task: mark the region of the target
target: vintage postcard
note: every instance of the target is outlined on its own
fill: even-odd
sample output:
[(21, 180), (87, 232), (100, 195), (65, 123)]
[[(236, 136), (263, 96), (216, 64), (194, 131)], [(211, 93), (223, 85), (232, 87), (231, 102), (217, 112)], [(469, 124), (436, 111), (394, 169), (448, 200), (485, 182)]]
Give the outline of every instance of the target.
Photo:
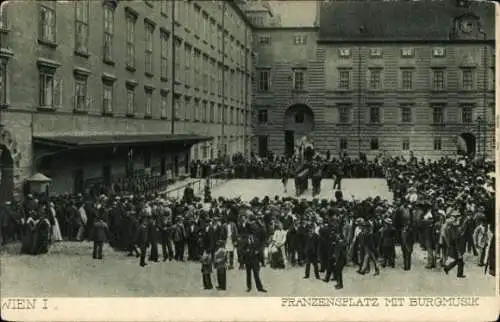
[(496, 48), (498, 7), (492, 2), (464, 0), (343, 0), (277, 1), (255, 0), (106, 0), (44, 1), (13, 0), (0, 2), (0, 311), (4, 320), (19, 321), (391, 321), (496, 320), (500, 312), (497, 250), (496, 171)]

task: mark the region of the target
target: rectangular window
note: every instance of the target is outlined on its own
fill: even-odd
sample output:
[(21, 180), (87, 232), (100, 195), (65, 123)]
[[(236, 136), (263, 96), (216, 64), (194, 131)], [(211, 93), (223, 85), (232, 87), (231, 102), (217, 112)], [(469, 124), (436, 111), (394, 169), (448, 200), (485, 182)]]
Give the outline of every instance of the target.
[(340, 150), (347, 150), (348, 148), (348, 139), (346, 138), (340, 138)]
[[(166, 92), (162, 92), (161, 95), (161, 118), (163, 119), (167, 119), (169, 118), (168, 111), (168, 106), (169, 102), (168, 99), (168, 93)], [(165, 2), (167, 1), (163, 1), (161, 2)]]
[(339, 56), (342, 58), (346, 58), (350, 57), (351, 53), (351, 50), (348, 48), (340, 48), (339, 51)]
[(406, 47), (408, 48), (402, 48), (401, 51), (401, 56), (406, 58), (413, 57), (414, 55), (414, 49), (412, 48)]
[(161, 14), (166, 17), (168, 17), (168, 15), (170, 7), (170, 1), (166, 0), (161, 0), (160, 2), (160, 6)]
[(103, 110), (103, 114), (108, 115), (113, 113), (113, 83), (105, 82), (103, 84), (103, 101), (102, 106)]
[(293, 72), (293, 90), (298, 91), (303, 91), (305, 87), (305, 70), (303, 69), (294, 69)]
[(145, 49), (145, 73), (152, 75), (153, 73), (153, 44), (154, 28), (155, 28), (152, 24), (148, 23), (145, 23), (145, 32), (146, 36)]
[(473, 123), (473, 106), (470, 104), (463, 104), (461, 107), (461, 120), (463, 124), (469, 124)]
[(128, 87), (126, 92), (127, 98), (127, 109), (126, 114), (129, 116), (134, 116), (135, 114), (135, 89), (132, 87)]
[(210, 113), (209, 117), (210, 123), (214, 123), (215, 119), (215, 114), (216, 116), (215, 109), (215, 105), (216, 104), (212, 103), (210, 105)]
[(192, 104), (192, 117), (195, 122), (198, 122), (199, 120), (199, 100), (195, 99), (194, 102), (194, 104)]
[(259, 36), (259, 44), (263, 45), (267, 45), (270, 44), (270, 36)]
[(176, 95), (174, 99), (174, 120), (179, 121), (181, 118), (181, 114), (182, 110), (181, 105), (181, 97), (178, 95)]
[(342, 69), (344, 70), (339, 70), (339, 88), (344, 90), (348, 90), (350, 87), (350, 71), (348, 70)]
[(75, 51), (83, 53), (88, 53), (88, 45), (89, 23), (89, 1), (84, 0), (74, 2), (75, 6)]
[(401, 72), (401, 77), (402, 83), (401, 81), (402, 89), (405, 90), (411, 90), (413, 87), (413, 70), (409, 69), (402, 69)]
[(338, 106), (337, 104), (339, 115), (339, 123), (342, 124), (348, 124), (350, 123), (351, 107), (349, 104), (339, 104)]
[(135, 26), (137, 17), (136, 16), (129, 13), (128, 13), (126, 17), (126, 63), (127, 67), (131, 68), (135, 68)]
[(104, 5), (104, 48), (103, 57), (105, 61), (110, 62), (113, 60), (113, 47), (114, 25), (114, 11), (113, 7), (109, 4)]
[(40, 107), (45, 108), (54, 108), (55, 106), (56, 82), (54, 78), (54, 72), (50, 71), (40, 70), (40, 94), (39, 103)]
[(162, 80), (168, 80), (169, 76), (169, 65), (168, 61), (169, 51), (169, 46), (168, 42), (169, 40), (169, 36), (166, 32), (162, 32), (161, 35), (161, 39), (160, 43), (161, 49), (161, 62), (160, 66), (161, 72), (160, 76)]
[(466, 68), (462, 69), (462, 89), (465, 90), (472, 90), (473, 88), (474, 81), (473, 80), (474, 70), (471, 68)]
[(434, 69), (432, 70), (433, 78), (432, 86), (434, 91), (440, 91), (445, 89), (445, 70), (440, 68), (441, 69)]
[(436, 151), (438, 151), (442, 149), (442, 141), (440, 137), (435, 137), (433, 143), (433, 149)]
[(191, 119), (191, 115), (190, 114), (192, 110), (191, 107), (191, 99), (187, 97), (185, 98), (184, 115), (184, 119), (185, 121), (189, 121)]
[(40, 5), (40, 40), (55, 43), (56, 39), (56, 2), (41, 2)]
[(379, 148), (379, 142), (378, 138), (372, 138), (370, 141), (370, 149), (373, 150), (378, 150)]
[(371, 48), (370, 51), (370, 57), (375, 58), (383, 57), (382, 56), (382, 49), (380, 48)]
[(0, 107), (6, 105), (7, 103), (7, 62), (4, 60), (0, 60)]
[(369, 82), (369, 88), (372, 90), (377, 90), (381, 88), (381, 76), (382, 70), (380, 69), (370, 69), (369, 72), (370, 77)]
[(432, 111), (433, 113), (432, 118), (433, 124), (444, 124), (444, 115), (445, 105), (443, 104), (433, 104), (432, 107)]
[(306, 43), (306, 37), (303, 35), (295, 35), (294, 38), (294, 44), (297, 45), (305, 45)]
[(74, 102), (74, 110), (78, 112), (88, 111), (87, 110), (87, 78), (82, 76), (75, 76)]
[(259, 109), (258, 112), (258, 123), (260, 124), (264, 124), (268, 122), (268, 113), (267, 109)]
[(402, 149), (403, 151), (407, 151), (410, 150), (410, 139), (408, 137), (404, 137), (402, 140)]
[(145, 110), (144, 115), (146, 118), (150, 118), (152, 117), (153, 103), (153, 91), (149, 89), (146, 89), (145, 92)]
[(381, 122), (381, 107), (377, 105), (373, 105), (369, 107), (370, 115), (370, 123), (375, 124), (380, 124)]
[(259, 70), (258, 73), (258, 82), (259, 80), (258, 86), (258, 90), (261, 92), (268, 92), (270, 89), (271, 84), (270, 83), (270, 71), (269, 69), (265, 69), (263, 70)]
[(445, 49), (442, 47), (435, 47), (437, 48), (433, 48), (433, 57), (444, 57), (445, 55)]
[(403, 104), (399, 107), (401, 107), (401, 123), (412, 123), (413, 119), (412, 118), (412, 105), (408, 104)]

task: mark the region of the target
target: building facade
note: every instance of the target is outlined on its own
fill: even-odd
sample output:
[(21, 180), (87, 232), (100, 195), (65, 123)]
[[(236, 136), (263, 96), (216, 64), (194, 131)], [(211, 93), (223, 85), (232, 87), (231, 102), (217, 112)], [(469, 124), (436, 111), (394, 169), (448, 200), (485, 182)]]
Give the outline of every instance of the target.
[(408, 155), (411, 151), (418, 157), (438, 158), (444, 155), (456, 155), (459, 150), (492, 157), (494, 152), (495, 94), (495, 63), (494, 8), (492, 4), (443, 0), (408, 2), (389, 1), (320, 1), (318, 8), (317, 28), (289, 28), (263, 27), (253, 29), (254, 49), (257, 54), (253, 93), (255, 134), (254, 149), (262, 155), (269, 150), (277, 154), (291, 154), (301, 138), (308, 137), (319, 151), (337, 154), (342, 151), (354, 156), (363, 151), (370, 158), (384, 151), (392, 155)]
[(64, 1), (10, 2), (1, 4), (0, 85), (2, 169), (1, 199), (12, 198), (12, 193), (21, 194), (24, 180), (36, 172), (41, 172), (52, 179), (51, 193), (81, 192), (89, 182), (109, 182), (116, 178), (147, 174), (178, 176), (186, 170), (189, 161), (239, 152), (249, 154), (251, 138), (251, 26), (239, 6), (231, 1)]

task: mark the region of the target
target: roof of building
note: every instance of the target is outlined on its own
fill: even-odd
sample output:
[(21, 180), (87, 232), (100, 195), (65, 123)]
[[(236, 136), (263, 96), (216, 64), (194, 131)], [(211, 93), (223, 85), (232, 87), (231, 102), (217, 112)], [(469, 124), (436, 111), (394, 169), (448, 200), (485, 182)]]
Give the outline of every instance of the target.
[(471, 1), (467, 8), (456, 6), (454, 1), (447, 0), (441, 1), (424, 0), (415, 2), (401, 1), (335, 1), (322, 5), (320, 12), (320, 26), (319, 39), (325, 41), (361, 41), (365, 40), (380, 41), (386, 40), (417, 41), (428, 40), (432, 41), (449, 40), (454, 26), (455, 19), (465, 14), (471, 14), (478, 17), (483, 24), (488, 40), (495, 40), (495, 9), (493, 3)]
[(96, 135), (84, 136), (72, 135), (50, 136), (37, 136), (33, 138), (34, 143), (39, 144), (63, 147), (68, 148), (77, 148), (96, 147), (122, 145), (140, 145), (155, 144), (178, 143), (194, 144), (213, 139), (210, 137), (193, 134), (179, 134), (175, 135), (167, 134), (121, 134), (111, 135)]

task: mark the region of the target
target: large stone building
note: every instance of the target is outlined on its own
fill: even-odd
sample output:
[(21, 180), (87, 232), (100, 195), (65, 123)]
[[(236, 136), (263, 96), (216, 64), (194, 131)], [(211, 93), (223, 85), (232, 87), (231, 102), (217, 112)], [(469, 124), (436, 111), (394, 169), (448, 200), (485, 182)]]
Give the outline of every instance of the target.
[(301, 137), (308, 136), (319, 151), (336, 153), (343, 151), (355, 156), (362, 151), (370, 157), (386, 150), (391, 155), (413, 153), (417, 156), (436, 158), (445, 155), (456, 155), (459, 149), (492, 157), (494, 147), (495, 12), (493, 4), (480, 2), (447, 0), (439, 1), (424, 0), (415, 2), (401, 1), (320, 1), (315, 27), (304, 28), (262, 27), (253, 28), (254, 49), (257, 53), (253, 93), (255, 133), (254, 150), (263, 155), (269, 150), (277, 154), (292, 153)]
[(108, 183), (116, 179), (147, 174), (176, 176), (184, 172), (190, 159), (201, 159), (238, 152), (250, 153), (251, 131), (251, 25), (238, 5), (231, 1), (125, 1), (112, 0), (80, 1), (14, 1), (1, 4), (0, 36), (1, 178), (0, 199), (4, 200), (21, 193), (23, 181), (37, 171), (52, 179), (51, 193), (81, 192), (91, 182)]

